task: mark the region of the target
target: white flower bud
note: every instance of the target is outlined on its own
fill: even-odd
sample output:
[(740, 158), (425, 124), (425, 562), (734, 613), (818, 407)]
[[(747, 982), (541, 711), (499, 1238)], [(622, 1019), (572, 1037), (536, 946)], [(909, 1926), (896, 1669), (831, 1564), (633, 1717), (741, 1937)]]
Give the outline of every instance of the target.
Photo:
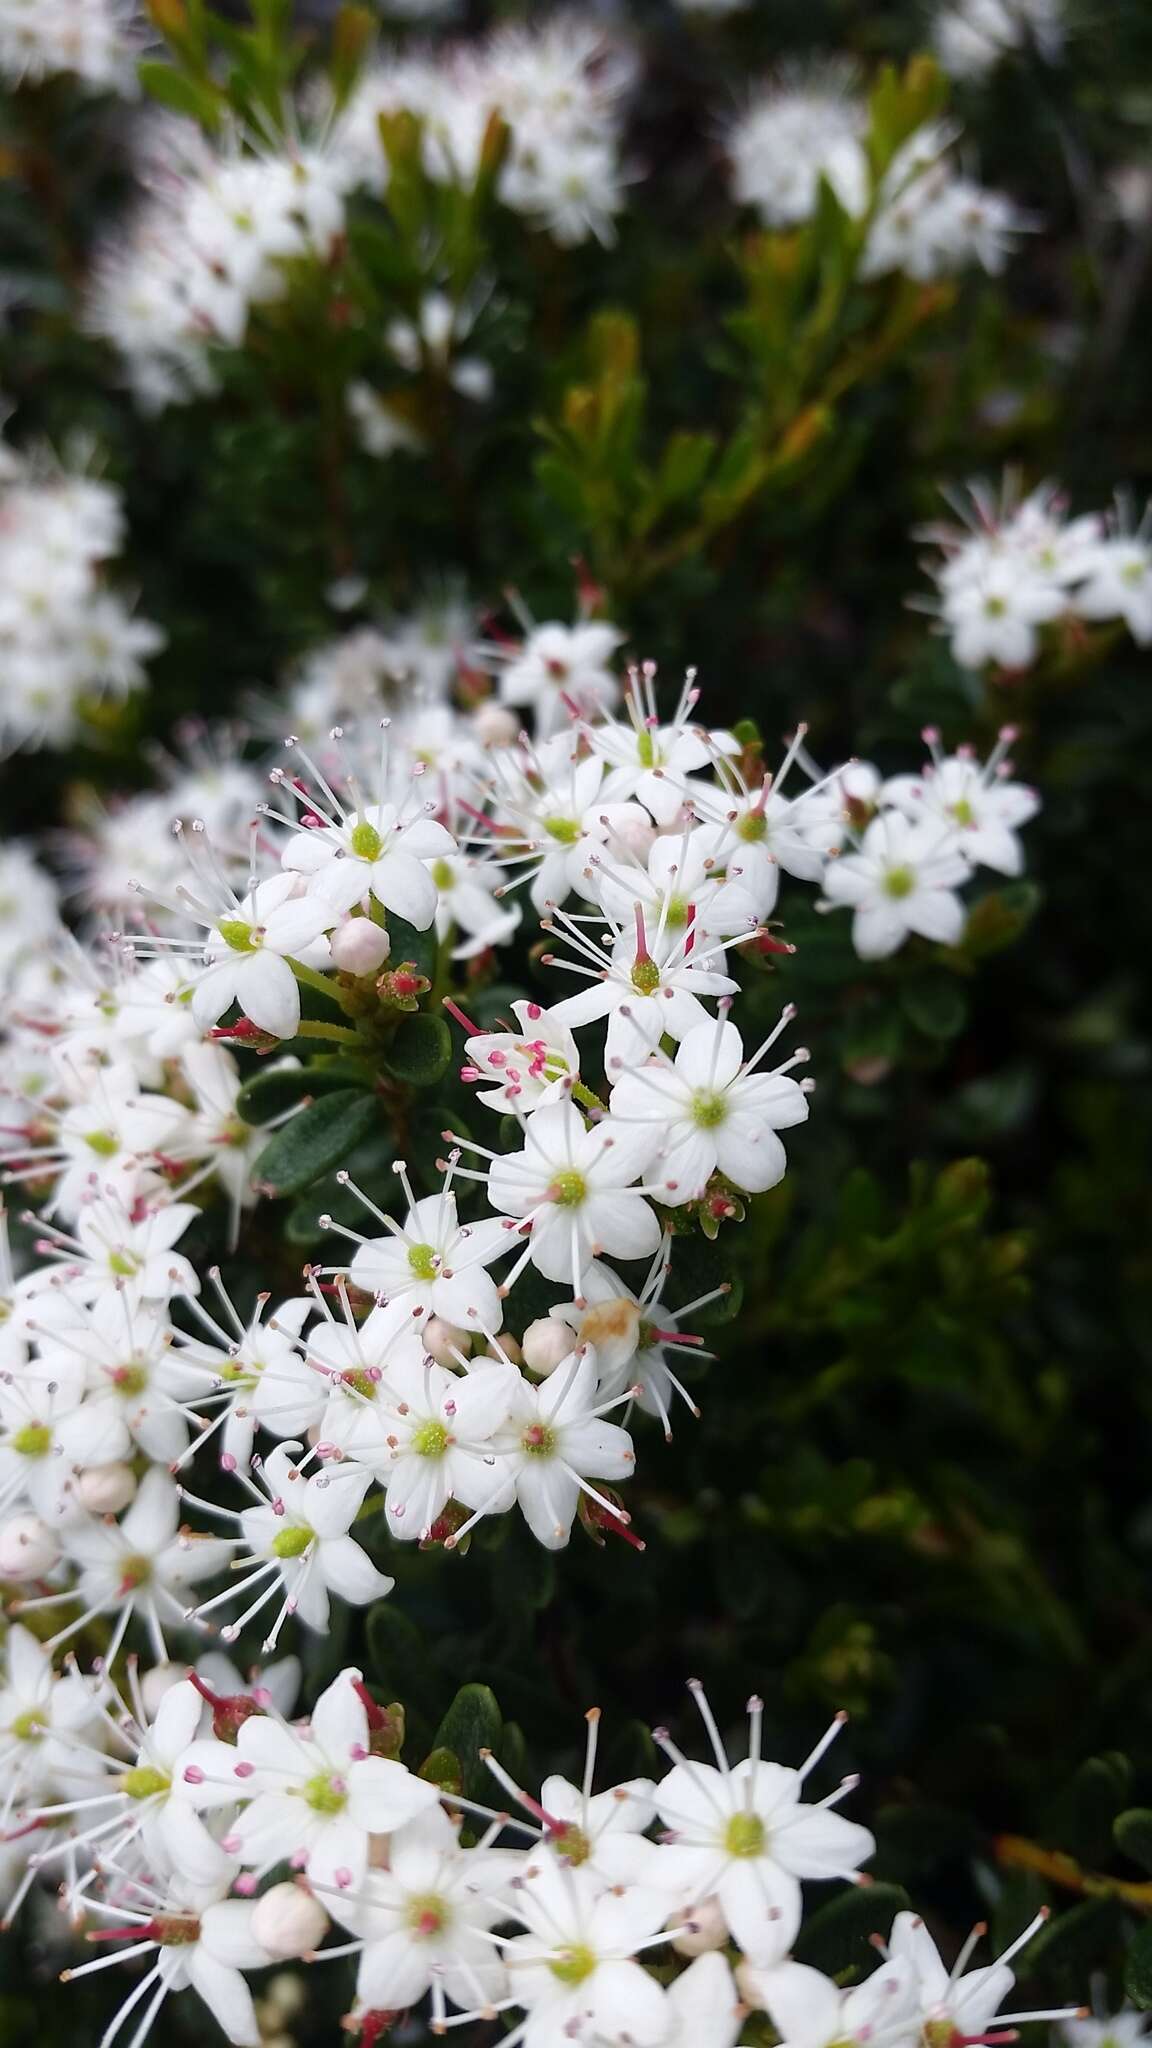
[(304, 1887), (293, 1882), (283, 1882), (273, 1886), (258, 1899), (252, 1913), (250, 1925), (253, 1938), (273, 1957), (279, 1960), (298, 1958), (319, 1947), (329, 1927), (329, 1916), (314, 1895)]
[(714, 1895), (709, 1895), (688, 1911), (679, 1916), (675, 1924), (679, 1931), (672, 1936), (671, 1947), (682, 1956), (693, 1958), (705, 1953), (723, 1948), (729, 1939), (729, 1932), (718, 1902)]
[(25, 1513), (13, 1516), (0, 1525), (0, 1579), (23, 1580), (40, 1577), (54, 1566), (59, 1554), (58, 1546), (51, 1530), (37, 1515)]
[[(594, 836), (605, 841), (609, 847), (619, 849), (622, 844), (642, 864), (646, 864), (650, 850), (658, 834), (657, 829), (648, 813), (640, 804), (633, 802), (609, 803), (597, 809), (595, 823), (592, 828)], [(679, 834), (684, 828), (678, 818), (674, 829)], [(607, 825), (600, 823), (601, 819), (607, 820)]]
[(340, 970), (357, 975), (366, 975), (379, 969), (389, 957), (391, 946), (388, 933), (367, 917), (351, 917), (331, 934), (330, 946), (333, 963)]
[(507, 1332), (502, 1332), (485, 1345), (485, 1355), (498, 1360), (504, 1360), (520, 1366), (523, 1362), (523, 1355), (519, 1342)]
[(447, 1367), (457, 1364), (456, 1352), (463, 1352), (465, 1356), (469, 1356), (472, 1334), (434, 1315), (421, 1329), (421, 1337), (425, 1350), (437, 1363)]
[(141, 1696), (144, 1707), (149, 1719), (154, 1718), (165, 1695), (177, 1685), (189, 1677), (190, 1667), (183, 1663), (171, 1662), (152, 1666), (143, 1673), (140, 1680)]
[(116, 1514), (129, 1505), (137, 1492), (137, 1482), (131, 1467), (126, 1463), (118, 1461), (85, 1468), (78, 1474), (75, 1485), (76, 1498), (87, 1511), (96, 1514)]
[(473, 724), (476, 736), (482, 745), (489, 747), (512, 746), (517, 739), (522, 722), (514, 710), (494, 702), (487, 702), (479, 707), (473, 715)]
[(557, 1318), (543, 1317), (531, 1323), (525, 1331), (522, 1341), (522, 1353), (524, 1362), (529, 1369), (540, 1376), (550, 1375), (574, 1349), (577, 1339), (568, 1324)]

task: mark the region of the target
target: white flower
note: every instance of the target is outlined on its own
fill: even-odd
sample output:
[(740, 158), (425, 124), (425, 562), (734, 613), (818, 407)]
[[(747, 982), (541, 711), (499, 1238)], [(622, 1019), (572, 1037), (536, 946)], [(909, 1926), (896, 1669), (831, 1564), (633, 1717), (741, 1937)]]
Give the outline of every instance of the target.
[(509, 1917), (507, 1885), (520, 1860), (513, 1852), (480, 1846), (462, 1849), (454, 1825), (440, 1807), (433, 1806), (407, 1822), (389, 1838), (387, 1869), (370, 1869), (356, 1898), (336, 1903), (341, 1919), (363, 1939), (357, 1982), (357, 2001), (368, 2010), (399, 2011), (433, 1991), (432, 2023), (437, 2029), (443, 2021), (445, 1999), (456, 2007), (486, 2009), (504, 2002), (509, 1980), (498, 1950), (487, 1937), (490, 1928)]
[(293, 1454), (302, 1451), (298, 1441), (279, 1443), (259, 1467), (252, 1462), (269, 1496), (269, 1503), (237, 1512), (210, 1506), (211, 1512), (239, 1522), (242, 1543), (253, 1555), (253, 1568), (220, 1594), (191, 1611), (197, 1619), (255, 1588), (260, 1589), (245, 1613), (220, 1631), (224, 1640), (233, 1641), (250, 1620), (282, 1592), (283, 1602), (263, 1648), (273, 1649), (287, 1615), (297, 1613), (309, 1628), (327, 1630), (331, 1592), (353, 1604), (363, 1604), (390, 1593), (394, 1582), (376, 1569), (363, 1549), (348, 1532), (370, 1484), (370, 1472), (354, 1464), (335, 1465), (307, 1477)]
[(637, 1952), (665, 1941), (666, 1898), (658, 1891), (640, 1886), (605, 1888), (593, 1872), (564, 1865), (544, 1847), (532, 1857), (516, 1892), (516, 1910), (527, 1931), (508, 1942), (504, 1953), (519, 2004), (527, 2008), (524, 2048), (552, 2048), (569, 2039), (591, 2038), (599, 2043), (655, 2048), (666, 2040), (671, 2025), (663, 1990), (636, 1960)]
[(521, 1220), (517, 1236), (527, 1239), (524, 1253), (548, 1278), (571, 1281), (577, 1298), (581, 1293), (581, 1278), (590, 1261), (608, 1246), (616, 1257), (627, 1259), (651, 1255), (660, 1240), (659, 1224), (641, 1189), (632, 1185), (654, 1154), (650, 1134), (606, 1118), (589, 1129), (575, 1106), (568, 1100), (535, 1110), (524, 1126), (525, 1140), (522, 1152), (493, 1156), (487, 1179), (491, 1206)]
[(1122, 619), (1139, 646), (1152, 645), (1152, 545), (1142, 532), (1133, 535), (1119, 534), (1101, 540), (1095, 549), (1089, 551), (1084, 565), (1085, 581), (1077, 588), (1074, 603), (1081, 616), (1095, 620)]
[(474, 1082), (484, 1079), (492, 1085), (477, 1089), (477, 1099), (495, 1110), (524, 1113), (563, 1100), (579, 1077), (580, 1055), (575, 1038), (566, 1026), (555, 1021), (554, 1012), (527, 999), (518, 999), (509, 1006), (521, 1029), (479, 1033), (454, 1005), (447, 1005), (471, 1034), (464, 1045), (469, 1065), (461, 1070), (463, 1079)]
[(670, 826), (693, 791), (692, 772), (706, 768), (719, 756), (739, 753), (739, 743), (729, 734), (709, 734), (687, 723), (698, 698), (694, 670), (689, 670), (671, 721), (662, 725), (656, 711), (654, 664), (645, 664), (643, 669), (631, 671), (624, 702), (629, 722), (610, 720), (583, 728), (588, 746), (608, 763), (609, 771), (603, 787), (604, 801), (636, 800), (648, 810), (659, 826)]
[(537, 738), (546, 739), (575, 715), (592, 716), (613, 706), (619, 695), (619, 682), (606, 664), (625, 637), (607, 622), (586, 621), (570, 627), (554, 621), (534, 628), (515, 657), (509, 660), (499, 676), (499, 695), (504, 704), (534, 709)]
[[(566, 1546), (582, 1491), (622, 1526), (629, 1519), (612, 1501), (587, 1483), (591, 1477), (611, 1481), (630, 1477), (635, 1462), (629, 1433), (603, 1418), (627, 1396), (603, 1402), (599, 1397), (595, 1355), (590, 1346), (581, 1346), (538, 1387), (522, 1379), (513, 1394), (508, 1419), (491, 1440), (502, 1471), (507, 1504), (497, 1495), (487, 1504), (488, 1512), (498, 1512), (515, 1497), (534, 1535), (548, 1549)], [(457, 1543), (470, 1525), (465, 1524), (455, 1537)]]
[[(724, 961), (724, 945), (713, 938), (701, 944), (692, 919), (677, 924), (667, 914), (677, 901), (672, 893), (661, 898), (661, 913), (650, 931), (642, 903), (635, 904), (634, 922), (618, 922), (605, 910), (606, 941), (595, 940), (585, 923), (558, 909), (544, 929), (562, 936), (579, 958), (574, 962), (551, 954), (542, 956), (543, 964), (559, 966), (589, 981), (590, 987), (552, 1006), (552, 1017), (573, 1030), (607, 1016), (606, 1059), (635, 1060), (646, 1046), (657, 1046), (664, 1034), (680, 1041), (693, 1027), (709, 1019), (701, 998), (735, 993), (739, 984), (717, 968)], [(744, 936), (754, 936), (754, 925)]]
[(143, 2001), (143, 2017), (132, 2037), (133, 2048), (141, 2048), (169, 1992), (192, 1987), (235, 2048), (260, 2048), (261, 2035), (253, 2000), (241, 1971), (268, 1967), (275, 1959), (256, 1939), (251, 1928), (255, 1906), (249, 1901), (219, 1897), (205, 1905), (201, 1891), (177, 1874), (165, 1892), (134, 1878), (129, 1893), (133, 1905), (120, 1908), (121, 1926), (101, 1930), (126, 1940), (129, 1946), (62, 1973), (65, 1982), (155, 1951), (156, 1962), (133, 1988), (104, 2039), (110, 2044)]
[(672, 2028), (667, 2048), (731, 2048), (741, 2027), (744, 2009), (729, 1965), (723, 1955), (713, 1952), (700, 1955), (668, 1987), (667, 1997)]
[(441, 1192), (418, 1201), (413, 1193), (404, 1162), (393, 1163), (410, 1204), (403, 1225), (381, 1211), (342, 1174), (339, 1178), (386, 1227), (388, 1234), (366, 1239), (340, 1225), (341, 1233), (358, 1241), (347, 1275), (353, 1285), (379, 1297), (367, 1326), (373, 1338), (384, 1341), (405, 1326), (416, 1328), (433, 1314), (461, 1329), (494, 1330), (499, 1327), (501, 1312), (499, 1288), (485, 1269), (513, 1247), (505, 1224), (491, 1217), (463, 1226), (458, 1222), (455, 1194), (451, 1193), (455, 1159), (448, 1166)]
[(883, 786), (883, 801), (901, 808), (913, 821), (930, 821), (959, 831), (959, 849), (973, 866), (982, 865), (1009, 876), (1020, 875), (1025, 861), (1017, 829), (1036, 813), (1041, 803), (1036, 791), (1008, 779), (1012, 771), (1004, 756), (1017, 735), (1014, 727), (1005, 727), (987, 761), (981, 765), (970, 748), (960, 747), (954, 755), (943, 756), (937, 735), (931, 728), (923, 733), (933, 757), (920, 776), (891, 777)]
[(980, 2037), (999, 2024), (1013, 2025), (1030, 2020), (1061, 2020), (1078, 2017), (1081, 2007), (1009, 2015), (999, 2009), (1014, 1985), (1014, 1973), (1007, 1965), (1048, 1920), (1048, 1909), (1044, 1907), (993, 1963), (967, 1972), (965, 1966), (984, 1929), (982, 1924), (973, 1929), (950, 1971), (920, 1917), (906, 1910), (896, 1915), (885, 1956), (891, 1961), (908, 1969), (912, 1977), (922, 2031), (944, 2024), (963, 2037)]
[(827, 181), (848, 213), (862, 213), (869, 186), (867, 160), (863, 144), (864, 112), (851, 89), (851, 75), (832, 72), (824, 82), (819, 76), (768, 90), (751, 102), (728, 136), (728, 152), (732, 162), (734, 194), (739, 203), (753, 206), (766, 226), (793, 226), (810, 218), (814, 212), (821, 178)]
[[(751, 1744), (748, 1760), (731, 1767), (701, 1686), (691, 1685), (716, 1757), (716, 1765), (687, 1763), (663, 1730), (654, 1737), (674, 1761), (673, 1768), (656, 1787), (656, 1811), (673, 1836), (661, 1855), (657, 1876), (680, 1893), (685, 1904), (714, 1894), (736, 1942), (751, 1961), (767, 1965), (779, 1961), (789, 1949), (801, 1921), (800, 1879), (850, 1878), (875, 1847), (869, 1831), (832, 1813), (830, 1799), (817, 1806), (801, 1802), (802, 1784), (837, 1732), (844, 1717), (839, 1717), (799, 1771), (760, 1760), (761, 1702), (749, 1701)], [(832, 1798), (839, 1797), (856, 1782), (849, 1779)]]
[(538, 1801), (522, 1789), (491, 1753), (483, 1752), (485, 1763), (499, 1785), (538, 1822), (543, 1839), (562, 1864), (587, 1870), (607, 1886), (640, 1882), (651, 1876), (658, 1849), (645, 1835), (655, 1815), (654, 1787), (650, 1779), (633, 1779), (596, 1794), (593, 1789), (601, 1710), (593, 1708), (586, 1713), (587, 1733), (584, 1771), (579, 1787), (555, 1773), (544, 1780)]
[(461, 1375), (426, 1359), (394, 1362), (389, 1369), (386, 1400), (376, 1422), (376, 1442), (362, 1435), (359, 1453), (380, 1472), (385, 1488), (389, 1529), (398, 1539), (425, 1540), (451, 1498), (482, 1513), (506, 1484), (506, 1473), (496, 1451), (499, 1433), (516, 1405), (521, 1375), (511, 1366), (486, 1358)]
[(897, 950), (912, 932), (942, 945), (957, 945), (964, 929), (965, 911), (956, 891), (971, 875), (957, 830), (942, 830), (937, 823), (913, 823), (896, 811), (887, 811), (869, 823), (857, 851), (844, 854), (829, 866), (824, 883), (825, 898), (832, 905), (849, 905), (853, 910), (853, 945), (862, 959), (882, 959)]
[(739, 1974), (740, 1990), (749, 2002), (766, 2011), (786, 2048), (834, 2048), (834, 2043), (878, 2044), (878, 2048), (914, 2048), (921, 2034), (913, 1971), (905, 1959), (891, 1957), (860, 1984), (846, 1990), (814, 1968), (789, 1960), (765, 1969), (744, 1963)]
[(351, 1893), (361, 1884), (368, 1865), (370, 1834), (388, 1834), (438, 1803), (439, 1789), (409, 1772), (402, 1763), (372, 1754), (361, 1672), (345, 1669), (318, 1697), (306, 1728), (295, 1728), (265, 1714), (250, 1715), (237, 1730), (235, 1746), (205, 1737), (189, 1746), (183, 1764), (190, 1798), (209, 1805), (240, 1799), (247, 1802), (224, 1841), (245, 1865), (263, 1871), (286, 1859), (307, 1874), (312, 1887)]
[(215, 1025), (233, 1003), (259, 1028), (278, 1038), (292, 1038), (300, 1020), (299, 984), (289, 962), (293, 957), (307, 960), (310, 951), (336, 920), (332, 905), (316, 896), (303, 894), (297, 874), (290, 872), (265, 878), (226, 915), (218, 918), (210, 931), (205, 949), (210, 965), (194, 984), (191, 1013), (202, 1032)]
[(1017, 560), (991, 560), (979, 576), (944, 595), (940, 612), (956, 659), (963, 667), (978, 668), (992, 662), (1012, 671), (1032, 665), (1040, 648), (1039, 627), (1059, 617), (1067, 609), (1067, 597), (1062, 588)]
[[(809, 1111), (804, 1087), (787, 1078), (784, 1066), (767, 1075), (754, 1071), (759, 1060), (794, 1013), (786, 1009), (776, 1030), (750, 1061), (745, 1059), (739, 1031), (725, 1019), (700, 1025), (685, 1035), (673, 1061), (656, 1052), (627, 1072), (623, 1061), (609, 1061), (610, 1069), (621, 1076), (614, 1082), (609, 1103), (612, 1118), (650, 1132), (652, 1161), (659, 1157), (660, 1197), (674, 1208), (698, 1199), (717, 1170), (742, 1190), (759, 1193), (782, 1180), (787, 1162), (777, 1131), (805, 1121)], [(808, 1057), (802, 1049), (785, 1066), (793, 1065)]]

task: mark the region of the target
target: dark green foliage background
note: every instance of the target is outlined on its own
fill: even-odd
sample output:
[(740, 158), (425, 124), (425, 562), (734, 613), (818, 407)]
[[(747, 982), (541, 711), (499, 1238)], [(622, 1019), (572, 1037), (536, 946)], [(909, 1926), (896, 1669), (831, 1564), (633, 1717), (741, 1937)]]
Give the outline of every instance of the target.
[[(947, 1946), (978, 1916), (1007, 1935), (1045, 1898), (1059, 1911), (1028, 1966), (1038, 2000), (1085, 1995), (1094, 1969), (1152, 2003), (1152, 1896), (1123, 1895), (1152, 1874), (1152, 1822), (1115, 1817), (1152, 1804), (1152, 1246), (1148, 826), (1152, 787), (1149, 658), (1122, 638), (1096, 658), (1009, 688), (965, 678), (903, 601), (921, 582), (909, 528), (938, 511), (937, 483), (1014, 463), (1068, 484), (1079, 510), (1152, 482), (1147, 376), (1152, 215), (1123, 232), (1108, 209), (1109, 173), (1150, 157), (1152, 18), (1142, 0), (1085, 0), (1060, 68), (1026, 58), (954, 98), (984, 176), (1035, 211), (1037, 228), (999, 281), (970, 277), (892, 368), (849, 393), (810, 465), (667, 569), (609, 590), (609, 612), (669, 677), (698, 661), (710, 720), (755, 718), (772, 762), (778, 737), (805, 717), (818, 759), (858, 752), (892, 770), (914, 764), (928, 717), (954, 742), (1020, 722), (1016, 763), (1046, 804), (1027, 836), (1030, 884), (999, 891), (965, 963), (909, 951), (878, 970), (854, 961), (844, 923), (815, 917), (807, 890), (785, 883), (781, 909), (797, 954), (749, 982), (747, 1036), (794, 999), (819, 1088), (786, 1182), (682, 1276), (684, 1299), (734, 1261), (742, 1283), (698, 1389), (702, 1420), (680, 1419), (669, 1450), (645, 1427), (631, 1507), (648, 1549), (596, 1548), (581, 1535), (555, 1560), (512, 1524), (482, 1528), (467, 1558), (403, 1553), (392, 1600), (305, 1647), (310, 1691), (349, 1659), (408, 1710), (411, 1761), (425, 1756), (462, 1678), (492, 1687), (504, 1721), (502, 1754), (531, 1778), (575, 1760), (586, 1705), (604, 1708), (606, 1771), (652, 1768), (650, 1720), (695, 1737), (681, 1685), (695, 1674), (733, 1729), (749, 1690), (766, 1696), (768, 1753), (798, 1761), (837, 1707), (852, 1712), (835, 1765), (866, 1774), (852, 1810), (877, 1828), (877, 1877), (909, 1890)], [(680, 427), (725, 431), (740, 411), (739, 359), (720, 322), (740, 299), (716, 133), (744, 80), (792, 56), (851, 50), (865, 67), (915, 51), (925, 27), (916, 7), (794, 3), (695, 30), (663, 6), (620, 10), (645, 25), (648, 56), (633, 123), (635, 157), (653, 172), (634, 192), (616, 248), (563, 254), (497, 212), (488, 259), (501, 287), (482, 332), (499, 396), (489, 412), (437, 402), (433, 455), (376, 465), (332, 433), (330, 396), (371, 338), (356, 328), (315, 377), (305, 308), (298, 343), (274, 331), (225, 366), (222, 396), (142, 423), (101, 348), (75, 333), (68, 278), (127, 186), (114, 110), (77, 107), (54, 88), (8, 110), (6, 140), (55, 129), (50, 212), (16, 173), (0, 185), (0, 243), (29, 290), (4, 342), (17, 439), (92, 429), (128, 499), (128, 572), (171, 638), (149, 693), (97, 748), (9, 762), (0, 772), (4, 830), (32, 834), (68, 815), (77, 786), (146, 783), (145, 743), (190, 710), (216, 717), (337, 628), (323, 593), (338, 570), (369, 578), (368, 610), (407, 607), (438, 571), (458, 571), (495, 616), (512, 581), (539, 618), (572, 614), (574, 554), (604, 574), (600, 536), (538, 467), (541, 432), (588, 369), (587, 319), (605, 305), (634, 316), (649, 385), (646, 460)], [(33, 1930), (0, 1949), (2, 2040), (96, 2039), (119, 1986), (56, 1987), (57, 1957)], [(261, 1210), (244, 1251), (247, 1285), (290, 1286), (303, 1252), (288, 1201)], [(881, 1890), (840, 1901), (805, 1955), (839, 1968), (899, 1902)], [(312, 1973), (299, 2039), (332, 2044), (351, 1984), (336, 1969)], [(164, 2020), (174, 2041), (203, 2037), (203, 2010), (176, 2001)], [(1003, 1837), (1022, 1837), (1041, 1853), (1027, 1872)]]

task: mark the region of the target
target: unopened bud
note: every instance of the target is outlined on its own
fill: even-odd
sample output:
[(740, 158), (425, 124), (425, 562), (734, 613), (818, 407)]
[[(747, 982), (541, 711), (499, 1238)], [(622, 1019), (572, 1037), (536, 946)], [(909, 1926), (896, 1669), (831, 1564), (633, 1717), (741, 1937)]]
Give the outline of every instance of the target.
[(715, 1895), (708, 1895), (690, 1910), (678, 1916), (674, 1924), (677, 1930), (672, 1937), (671, 1946), (680, 1955), (691, 1958), (725, 1947), (729, 1938), (729, 1931)]
[(118, 1461), (86, 1467), (78, 1474), (75, 1484), (76, 1499), (88, 1512), (96, 1514), (116, 1514), (128, 1506), (135, 1496), (137, 1489), (136, 1477), (128, 1463)]
[(543, 1317), (531, 1323), (525, 1331), (522, 1341), (522, 1352), (525, 1365), (540, 1377), (550, 1375), (571, 1354), (576, 1342), (575, 1336), (567, 1324), (557, 1318)]
[(57, 1560), (59, 1552), (53, 1533), (37, 1515), (26, 1513), (11, 1517), (0, 1525), (0, 1578), (18, 1581), (38, 1578), (51, 1569)]
[(473, 727), (477, 738), (484, 747), (498, 747), (514, 745), (522, 722), (510, 708), (490, 701), (478, 707), (473, 717)]
[(302, 1956), (319, 1947), (329, 1928), (329, 1916), (314, 1895), (304, 1887), (293, 1882), (283, 1882), (273, 1886), (258, 1899), (251, 1916), (250, 1927), (253, 1938), (274, 1958), (284, 1961)]
[(165, 1695), (190, 1675), (190, 1666), (177, 1662), (169, 1662), (149, 1667), (140, 1677), (141, 1700), (149, 1720), (154, 1718)]
[[(626, 847), (636, 860), (645, 865), (658, 832), (649, 815), (638, 803), (623, 802), (606, 805), (598, 814), (593, 830), (594, 836), (605, 841), (612, 848)], [(674, 829), (677, 835), (683, 831), (682, 822), (677, 818)]]
[(486, 1344), (485, 1355), (501, 1361), (505, 1360), (516, 1365), (523, 1364), (523, 1354), (520, 1344), (508, 1332), (502, 1332)]
[(463, 1352), (466, 1357), (469, 1353), (471, 1341), (470, 1333), (434, 1315), (421, 1329), (421, 1337), (426, 1352), (439, 1364), (447, 1367), (459, 1363), (455, 1353)]
[(390, 934), (367, 917), (351, 917), (332, 933), (330, 941), (332, 960), (337, 969), (359, 976), (372, 973), (379, 969), (389, 957), (391, 947)]

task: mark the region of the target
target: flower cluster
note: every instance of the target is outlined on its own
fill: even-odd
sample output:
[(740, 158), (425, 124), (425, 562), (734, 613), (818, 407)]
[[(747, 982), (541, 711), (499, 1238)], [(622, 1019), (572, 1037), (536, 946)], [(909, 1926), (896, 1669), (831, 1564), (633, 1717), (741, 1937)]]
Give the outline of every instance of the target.
[(822, 182), (827, 183), (846, 212), (855, 219), (869, 218), (861, 256), (861, 274), (869, 278), (897, 271), (922, 281), (948, 276), (975, 262), (992, 273), (1000, 270), (1028, 220), (1007, 197), (977, 184), (957, 168), (952, 156), (958, 129), (938, 121), (924, 125), (901, 147), (875, 190), (866, 147), (867, 113), (852, 72), (830, 71), (807, 78), (787, 79), (762, 91), (748, 105), (727, 136), (734, 196), (770, 227), (794, 227), (813, 218)]
[(0, 11), (0, 76), (16, 85), (37, 85), (61, 74), (71, 76), (90, 91), (132, 96), (136, 88), (135, 61), (142, 44), (133, 0), (6, 0)]
[(6, 444), (0, 447), (0, 660), (5, 678), (0, 706), (0, 752), (24, 746), (66, 746), (82, 728), (84, 714), (106, 696), (123, 697), (144, 683), (143, 663), (164, 643), (160, 629), (138, 616), (104, 581), (105, 565), (119, 552), (123, 537), (121, 501), (116, 489), (86, 473), (80, 460), (65, 468), (46, 452), (22, 454)]
[(766, 2012), (784, 2040), (823, 2048), (832, 2041), (914, 2048), (941, 2026), (968, 2039), (1022, 2019), (1070, 2017), (1072, 2012), (1002, 2015), (1014, 1981), (1010, 1961), (1044, 1921), (1042, 1913), (992, 1965), (964, 1973), (979, 1929), (950, 1973), (919, 1918), (900, 1912), (873, 1974), (849, 1988), (790, 1958), (813, 1882), (854, 1881), (875, 1844), (866, 1829), (835, 1812), (855, 1777), (813, 1802), (806, 1789), (846, 1718), (840, 1714), (799, 1769), (762, 1758), (763, 1703), (749, 1701), (749, 1754), (734, 1766), (702, 1686), (692, 1683), (713, 1761), (691, 1761), (662, 1729), (652, 1738), (671, 1766), (660, 1779), (636, 1778), (595, 1791), (599, 1712), (591, 1709), (582, 1782), (549, 1775), (536, 1798), (488, 1750), (480, 1753), (507, 1805), (495, 1811), (404, 1765), (401, 1711), (378, 1705), (358, 1669), (341, 1670), (303, 1721), (287, 1718), (294, 1676), (282, 1666), (244, 1685), (220, 1658), (131, 1676), (129, 1704), (102, 1673), (59, 1672), (20, 1625), (10, 1632), (3, 1712), (14, 1756), (9, 1807), (33, 1845), (20, 1889), (45, 1869), (61, 1878), (63, 1900), (105, 1952), (64, 1972), (66, 1980), (133, 1963), (139, 1973), (105, 2041), (135, 2016), (134, 2044), (144, 2042), (169, 1992), (190, 1985), (237, 2048), (258, 2048), (260, 2036), (246, 1972), (294, 1957), (315, 1966), (355, 1958), (355, 1998), (345, 2026), (365, 2044), (426, 1999), (434, 2033), (472, 2019), (513, 2019), (509, 2042), (552, 2048), (577, 2038), (609, 2048), (732, 2048), (748, 2011)]
[(1141, 647), (1152, 643), (1152, 526), (1147, 515), (1137, 526), (1122, 501), (1112, 516), (1089, 513), (1070, 518), (1063, 494), (1047, 484), (1022, 497), (1010, 476), (999, 494), (981, 483), (953, 501), (963, 524), (933, 524), (919, 534), (940, 552), (924, 564), (939, 586), (939, 601), (932, 606), (961, 666), (1019, 671), (1030, 667), (1041, 652), (1043, 628), (1055, 626), (1076, 633), (1084, 623), (1111, 622), (1124, 626)]
[(623, 99), (633, 75), (626, 53), (607, 39), (601, 24), (566, 14), (536, 25), (505, 29), (486, 41), (454, 49), (434, 60), (407, 56), (369, 66), (336, 122), (331, 147), (351, 182), (379, 191), (387, 181), (388, 167), (380, 137), (380, 116), (409, 111), (421, 122), (425, 171), (431, 178), (470, 187), (476, 181), (494, 122), (506, 125), (510, 145), (498, 179), (500, 201), (567, 247), (594, 237), (608, 242), (623, 199), (619, 132)]

